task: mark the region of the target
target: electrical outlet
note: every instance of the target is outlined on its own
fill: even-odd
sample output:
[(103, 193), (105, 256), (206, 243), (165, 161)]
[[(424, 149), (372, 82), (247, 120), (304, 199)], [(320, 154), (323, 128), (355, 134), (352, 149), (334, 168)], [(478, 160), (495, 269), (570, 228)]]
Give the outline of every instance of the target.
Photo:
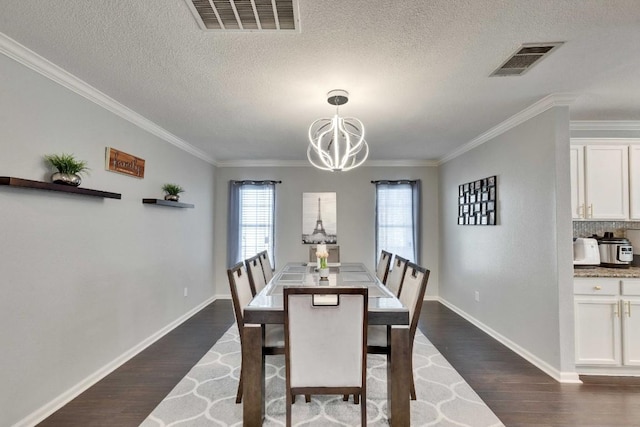
[(480, 296), (479, 291), (475, 291), (475, 301), (478, 302), (480, 301)]
[(184, 297), (187, 297), (188, 295), (188, 288), (186, 287), (184, 287)]

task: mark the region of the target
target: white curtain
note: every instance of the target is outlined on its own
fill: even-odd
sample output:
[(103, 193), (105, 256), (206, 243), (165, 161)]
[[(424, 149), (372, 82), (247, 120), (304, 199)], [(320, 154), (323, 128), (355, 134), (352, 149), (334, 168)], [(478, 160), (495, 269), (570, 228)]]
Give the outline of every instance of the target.
[(268, 251), (271, 262), (275, 264), (274, 244), (275, 230), (275, 185), (281, 181), (230, 181), (229, 186), (228, 239), (228, 268), (265, 250)]
[(380, 256), (380, 251), (384, 250), (408, 259), (413, 262), (420, 263), (421, 235), (420, 231), (421, 217), (420, 180), (403, 180), (399, 181), (372, 181), (376, 186), (376, 257)]

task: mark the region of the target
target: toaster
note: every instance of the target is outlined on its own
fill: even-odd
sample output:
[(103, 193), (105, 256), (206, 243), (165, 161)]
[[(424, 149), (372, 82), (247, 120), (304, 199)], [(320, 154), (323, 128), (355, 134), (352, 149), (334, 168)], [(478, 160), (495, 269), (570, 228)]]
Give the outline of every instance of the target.
[(600, 265), (600, 253), (597, 240), (593, 238), (575, 238), (573, 244), (573, 263), (574, 267), (581, 268), (594, 267)]

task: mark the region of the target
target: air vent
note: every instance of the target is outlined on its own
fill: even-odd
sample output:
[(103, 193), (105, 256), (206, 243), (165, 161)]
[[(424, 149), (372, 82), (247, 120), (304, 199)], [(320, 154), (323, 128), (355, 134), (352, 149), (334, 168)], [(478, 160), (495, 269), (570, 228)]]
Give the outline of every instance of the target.
[(535, 44), (523, 44), (516, 53), (515, 53), (510, 57), (497, 69), (489, 76), (514, 76), (523, 74), (530, 69), (533, 65), (538, 63), (544, 57), (549, 55), (555, 49), (563, 44), (563, 42), (553, 42), (555, 43)]
[(297, 31), (298, 0), (185, 0), (201, 28), (206, 31)]

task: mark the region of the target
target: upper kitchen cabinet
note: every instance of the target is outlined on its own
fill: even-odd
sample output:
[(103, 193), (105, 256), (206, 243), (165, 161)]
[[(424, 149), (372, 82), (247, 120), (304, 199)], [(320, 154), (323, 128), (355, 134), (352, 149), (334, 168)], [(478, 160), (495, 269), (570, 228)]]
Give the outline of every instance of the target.
[[(607, 220), (624, 220), (629, 218), (629, 145), (571, 145), (572, 215), (574, 219)], [(638, 213), (640, 216), (640, 201), (638, 201)]]
[(640, 144), (638, 145), (632, 145), (629, 147), (630, 169), (630, 175), (629, 179), (630, 187), (630, 219), (635, 220), (640, 220)]
[(629, 206), (629, 170), (628, 145), (588, 145), (585, 149), (585, 202), (588, 217), (594, 219), (623, 220), (628, 218)]
[(586, 216), (585, 208), (584, 169), (584, 146), (580, 145), (571, 145), (570, 150), (571, 195), (572, 217), (574, 219), (584, 219)]

